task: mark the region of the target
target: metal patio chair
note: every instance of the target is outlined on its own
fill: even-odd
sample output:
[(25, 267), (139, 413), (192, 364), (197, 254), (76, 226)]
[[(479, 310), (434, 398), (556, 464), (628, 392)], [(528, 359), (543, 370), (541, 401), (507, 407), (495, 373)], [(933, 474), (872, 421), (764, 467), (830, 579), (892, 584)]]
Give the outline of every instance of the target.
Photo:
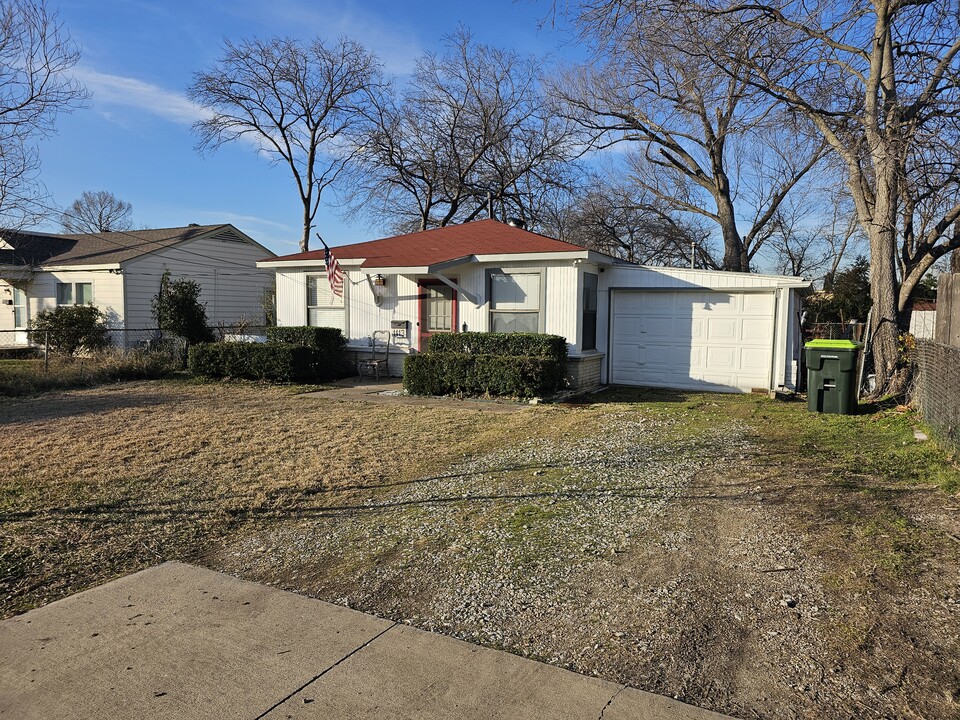
[(357, 375), (362, 378), (365, 372), (379, 381), (381, 373), (385, 376), (389, 376), (389, 350), (391, 335), (390, 331), (374, 331), (371, 336), (371, 357), (357, 360)]

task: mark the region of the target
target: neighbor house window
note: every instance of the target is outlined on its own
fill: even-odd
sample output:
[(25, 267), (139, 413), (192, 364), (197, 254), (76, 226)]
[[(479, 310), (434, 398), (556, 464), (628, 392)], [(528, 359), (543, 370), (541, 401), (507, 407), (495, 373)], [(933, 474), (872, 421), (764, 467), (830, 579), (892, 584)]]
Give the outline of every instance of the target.
[(92, 283), (57, 283), (56, 287), (57, 305), (86, 305), (93, 302), (93, 298)]
[(583, 330), (582, 345), (582, 350), (596, 350), (598, 290), (598, 274), (584, 272), (583, 277), (582, 310), (582, 326)]
[(343, 298), (333, 294), (326, 275), (307, 277), (307, 324), (311, 326), (338, 328), (345, 332), (345, 314)]
[(21, 289), (14, 287), (13, 292), (14, 327), (18, 329), (27, 327), (27, 310), (26, 295)]
[(541, 299), (542, 277), (540, 272), (528, 272), (506, 273), (497, 271), (490, 274), (490, 309), (491, 317), (490, 326), (492, 332), (527, 332), (536, 333), (541, 331)]

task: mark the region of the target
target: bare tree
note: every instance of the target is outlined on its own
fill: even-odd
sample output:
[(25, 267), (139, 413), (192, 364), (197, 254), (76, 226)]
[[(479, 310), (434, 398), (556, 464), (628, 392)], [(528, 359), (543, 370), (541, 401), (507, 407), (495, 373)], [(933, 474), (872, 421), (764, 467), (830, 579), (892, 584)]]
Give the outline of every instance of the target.
[(34, 219), (43, 209), (35, 203), (42, 190), (37, 180), (39, 157), (34, 141), (52, 133), (57, 114), (78, 107), (87, 96), (82, 87), (65, 73), (78, 62), (79, 52), (54, 12), (49, 11), (44, 3), (25, 0), (3, 0), (0, 4), (0, 217), (4, 226), (13, 227)]
[(292, 173), (303, 208), (301, 250), (308, 251), (311, 228), (324, 190), (337, 181), (356, 155), (356, 135), (367, 116), (372, 95), (380, 85), (380, 70), (377, 58), (357, 43), (343, 38), (329, 45), (318, 39), (306, 44), (285, 37), (266, 40), (252, 39), (235, 44), (227, 40), (222, 58), (208, 71), (197, 73), (188, 91), (190, 97), (209, 110), (209, 115), (195, 124), (200, 149), (215, 149), (234, 140), (248, 139), (277, 163), (284, 162)]
[(427, 54), (420, 59), (406, 89), (384, 95), (375, 108), (374, 123), (362, 144), (362, 177), (349, 201), (354, 210), (401, 229), (420, 229), (470, 221), (486, 212), (488, 194), (492, 194), (498, 211), (536, 224), (542, 203), (554, 189), (566, 187), (575, 168), (569, 161), (577, 152), (573, 125), (560, 119), (546, 107), (540, 88), (541, 64), (536, 60), (474, 42), (465, 29), (448, 38), (444, 55)]
[(802, 122), (784, 113), (776, 113), (776, 103), (749, 84), (745, 69), (734, 62), (721, 70), (690, 53), (713, 31), (708, 21), (674, 15), (655, 3), (595, 1), (583, 2), (577, 19), (584, 38), (594, 46), (594, 63), (569, 71), (555, 89), (573, 118), (593, 133), (597, 148), (627, 141), (640, 147), (634, 161), (634, 176), (643, 187), (675, 210), (702, 216), (718, 226), (724, 242), (723, 269), (749, 273), (754, 255), (771, 234), (770, 223), (787, 194), (823, 158), (823, 142), (811, 141)]
[(568, 203), (552, 220), (545, 229), (559, 238), (600, 252), (644, 265), (673, 266), (690, 266), (692, 254), (697, 266), (716, 269), (717, 265), (710, 251), (708, 230), (687, 221), (653, 195), (638, 187), (595, 178), (590, 186), (572, 194)]
[(781, 205), (771, 223), (772, 232), (765, 246), (766, 255), (772, 255), (776, 270), (782, 274), (808, 277), (828, 283), (836, 274), (846, 257), (861, 254), (864, 238), (857, 221), (852, 199), (841, 183), (832, 182), (817, 175), (796, 188)]
[(96, 233), (131, 229), (133, 225), (131, 217), (133, 204), (122, 200), (108, 191), (84, 191), (61, 216), (61, 225), (65, 233)]
[[(703, 60), (725, 69), (733, 59), (750, 74), (738, 76), (795, 112), (808, 118), (844, 165), (860, 225), (869, 240), (876, 396), (902, 393), (907, 375), (899, 358), (897, 336), (908, 329), (912, 294), (926, 271), (940, 258), (960, 245), (960, 237), (950, 231), (960, 216), (960, 36), (960, 3), (956, 0), (875, 0), (839, 5), (828, 0), (797, 2), (779, 0), (763, 3), (711, 0), (691, 0), (673, 4), (683, 15), (729, 19), (725, 34), (701, 45)], [(755, 48), (754, 52), (735, 51), (744, 48)]]

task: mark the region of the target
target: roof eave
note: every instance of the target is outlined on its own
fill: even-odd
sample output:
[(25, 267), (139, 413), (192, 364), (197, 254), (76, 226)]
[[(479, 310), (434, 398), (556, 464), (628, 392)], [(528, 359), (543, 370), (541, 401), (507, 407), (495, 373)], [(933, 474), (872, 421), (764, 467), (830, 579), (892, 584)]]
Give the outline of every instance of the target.
[(90, 271), (121, 270), (121, 263), (115, 263), (85, 264), (84, 263), (68, 264), (60, 264), (42, 265), (38, 268), (38, 272), (55, 272), (78, 271)]

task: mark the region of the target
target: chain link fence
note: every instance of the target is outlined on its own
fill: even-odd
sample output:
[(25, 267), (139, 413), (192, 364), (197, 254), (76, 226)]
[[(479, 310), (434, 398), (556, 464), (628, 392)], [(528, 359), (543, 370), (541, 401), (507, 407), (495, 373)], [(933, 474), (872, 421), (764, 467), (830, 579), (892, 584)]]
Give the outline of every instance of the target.
[(914, 379), (913, 398), (918, 404), (921, 413), (925, 421), (937, 430), (939, 434), (956, 448), (960, 450), (960, 348), (932, 341), (917, 341), (917, 373)]
[[(56, 347), (62, 344), (56, 332), (51, 330), (3, 329), (0, 333), (0, 356), (9, 358), (18, 356), (27, 357), (36, 356), (51, 347)], [(109, 328), (106, 332), (109, 347), (116, 349), (128, 349), (151, 350), (167, 347), (173, 342), (183, 342), (181, 338), (156, 328)], [(261, 342), (266, 340), (266, 326), (239, 323), (230, 325), (220, 324), (211, 328), (214, 341), (236, 341)]]
[(865, 323), (855, 322), (851, 323), (806, 323), (803, 328), (805, 340), (819, 339), (863, 341), (866, 327)]

